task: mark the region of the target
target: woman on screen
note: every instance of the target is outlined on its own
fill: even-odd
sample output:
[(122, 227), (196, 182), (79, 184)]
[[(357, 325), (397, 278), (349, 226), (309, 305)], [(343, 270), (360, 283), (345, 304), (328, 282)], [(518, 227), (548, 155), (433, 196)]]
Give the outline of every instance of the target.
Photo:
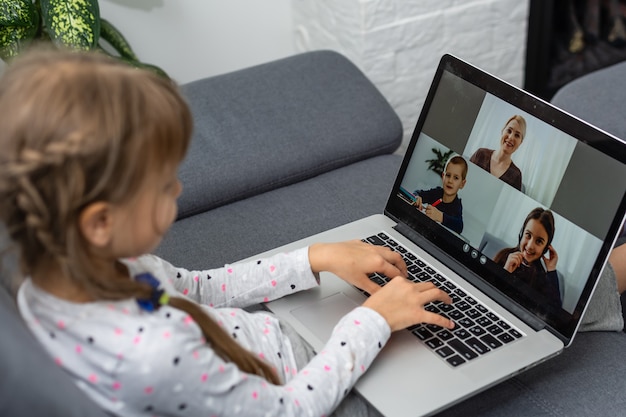
[(522, 175), (521, 171), (513, 162), (511, 158), (512, 154), (517, 150), (523, 141), (526, 133), (526, 121), (521, 115), (515, 115), (508, 119), (501, 133), (500, 144), (500, 148), (496, 150), (485, 148), (480, 148), (470, 157), (470, 161), (508, 184), (521, 191), (522, 189)]

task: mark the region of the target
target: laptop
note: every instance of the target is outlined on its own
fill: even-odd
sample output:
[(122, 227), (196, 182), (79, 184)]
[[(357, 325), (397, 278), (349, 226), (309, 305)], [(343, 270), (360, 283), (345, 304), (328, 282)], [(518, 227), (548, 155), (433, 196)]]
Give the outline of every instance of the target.
[[(452, 318), (457, 325), (451, 332), (434, 326), (419, 325), (394, 333), (371, 367), (354, 388), (385, 416), (412, 416), (433, 414), (555, 356), (571, 344), (609, 253), (623, 227), (626, 208), (626, 146), (624, 142), (449, 54), (441, 59), (383, 213), (368, 217), (256, 256), (264, 256), (314, 243), (360, 239), (371, 244), (386, 245), (403, 254), (414, 281), (432, 281), (453, 297), (452, 309), (438, 302), (426, 307)], [(368, 295), (329, 273), (321, 273), (321, 286), (268, 303), (267, 308), (292, 326), (316, 351), (320, 351), (340, 318), (365, 300)], [(535, 209), (551, 211), (554, 221), (554, 233), (550, 243), (558, 255), (556, 273), (534, 285), (507, 270), (495, 260), (504, 248), (518, 248), (525, 234), (524, 220)], [(466, 183), (457, 195), (462, 204), (462, 228), (453, 228), (432, 219), (414, 204), (415, 199), (442, 185), (441, 169), (452, 155), (461, 156), (467, 163)], [(521, 173), (521, 182), (513, 185), (471, 161), (478, 150), (499, 150), (505, 125), (513, 114), (524, 117), (526, 136), (511, 158)], [(372, 275), (372, 279), (384, 286), (388, 277)]]

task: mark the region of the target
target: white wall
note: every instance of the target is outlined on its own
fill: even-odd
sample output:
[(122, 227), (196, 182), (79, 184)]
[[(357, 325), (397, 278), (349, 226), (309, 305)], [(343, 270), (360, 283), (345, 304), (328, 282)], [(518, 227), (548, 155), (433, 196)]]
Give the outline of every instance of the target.
[(328, 48), (341, 52), (362, 69), (390, 102), (402, 121), (404, 128), (404, 148), (408, 143), (439, 60), (443, 53), (452, 53), (520, 87), (524, 76), (527, 23), (529, 0), (303, 0), (293, 1), (293, 17), (297, 51)]
[(212, 75), (219, 74), (291, 55), (294, 51), (291, 11), (291, 0), (100, 0), (100, 15), (115, 25), (125, 37), (141, 60), (160, 66), (178, 82), (183, 83)]
[(515, 85), (521, 86), (523, 78), (527, 16), (529, 1), (506, 0), (100, 0), (101, 16), (114, 24), (127, 39), (141, 60), (161, 67), (179, 83), (183, 83), (265, 62), (308, 50), (325, 48), (337, 50), (352, 59), (378, 87), (401, 118), (405, 133), (403, 151), (410, 136), (439, 58), (443, 52), (453, 53), (492, 72)]

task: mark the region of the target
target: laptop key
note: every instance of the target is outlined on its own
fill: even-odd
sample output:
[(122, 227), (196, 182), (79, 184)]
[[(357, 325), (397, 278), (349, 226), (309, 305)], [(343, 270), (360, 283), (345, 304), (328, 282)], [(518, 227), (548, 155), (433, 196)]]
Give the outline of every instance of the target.
[(480, 312), (484, 314), (484, 313), (488, 312), (487, 308), (484, 306), (480, 304), (478, 304), (477, 306), (476, 304), (476, 309), (480, 311)]
[(455, 307), (451, 304), (440, 303), (439, 305), (438, 303), (439, 309), (443, 312), (448, 312), (454, 310)]
[(465, 343), (467, 344), (478, 353), (482, 355), (492, 350), (476, 338), (472, 336), (472, 338), (466, 340)]
[(485, 335), (480, 337), (480, 340), (486, 344), (492, 349), (495, 349), (503, 345), (502, 344), (502, 343), (496, 339), (496, 338), (489, 334), (485, 334)]
[(443, 346), (444, 344), (445, 343), (436, 338), (431, 338), (425, 342), (429, 348), (433, 349), (434, 350), (439, 348)]
[(483, 316), (483, 317), (478, 318), (476, 321), (479, 325), (486, 328), (492, 324), (492, 321), (486, 317)]
[(481, 314), (477, 309), (473, 308), (465, 312), (466, 315), (472, 319), (476, 319), (476, 318), (480, 317)]
[(508, 333), (504, 333), (496, 337), (499, 339), (499, 340), (506, 344), (511, 342), (516, 339)]
[(476, 336), (481, 336), (485, 334), (486, 334), (486, 330), (483, 328), (479, 326), (475, 326), (471, 328), (470, 327), (469, 331)]
[(471, 305), (464, 301), (460, 301), (455, 304), (455, 305), (457, 308), (463, 311), (469, 310), (471, 307)]
[(454, 331), (453, 334), (462, 339), (466, 339), (466, 338), (470, 337), (470, 333), (466, 330), (461, 328), (459, 329)]
[(451, 365), (455, 367), (461, 365), (466, 362), (462, 357), (458, 355), (454, 355), (454, 356), (447, 358), (446, 361)]
[(460, 340), (456, 339), (451, 339), (453, 340), (448, 341), (448, 345), (460, 354), (463, 358), (467, 360), (471, 360), (477, 357), (479, 355), (474, 351)]
[(498, 316), (491, 312), (488, 312), (486, 315), (489, 319), (495, 322), (498, 322), (500, 320)]
[(424, 327), (420, 327), (420, 328), (413, 330), (412, 333), (422, 340), (426, 340), (432, 337), (434, 335), (429, 330)]
[(474, 326), (475, 324), (476, 323), (467, 317), (464, 317), (456, 321), (455, 322), (455, 323), (465, 328), (470, 328)]
[(490, 325), (492, 326), (487, 327), (487, 332), (488, 330), (491, 334), (496, 335), (500, 334), (504, 331), (496, 324)]
[(410, 252), (408, 252), (405, 254), (406, 258), (407, 258), (412, 261), (416, 261), (417, 259), (417, 257), (413, 254)]
[(440, 313), (440, 311), (435, 305), (431, 304), (428, 305), (423, 308), (427, 311), (438, 314)]
[(417, 274), (421, 272), (422, 270), (422, 268), (417, 265), (411, 265), (411, 266), (407, 268), (409, 273), (412, 274)]
[(439, 349), (436, 350), (436, 353), (441, 356), (441, 357), (446, 358), (453, 354), (454, 354), (454, 352), (451, 348), (447, 346), (444, 346)]
[(444, 329), (436, 334), (436, 338), (437, 337), (442, 340), (446, 341), (451, 339), (455, 336), (449, 331)]
[(382, 285), (386, 284), (385, 280), (384, 280), (380, 277), (376, 275), (374, 275), (370, 277), (370, 280), (379, 285), (380, 286), (384, 286)]
[(500, 327), (506, 330), (510, 329), (512, 327), (509, 324), (502, 320), (499, 320), (497, 323)]
[(446, 312), (448, 317), (454, 321), (459, 320), (463, 317), (464, 317), (464, 314), (461, 312), (457, 310), (452, 310), (448, 312)]
[(377, 236), (375, 235), (367, 238), (366, 239), (368, 242), (374, 245), (380, 246), (384, 246), (385, 244), (385, 242)]

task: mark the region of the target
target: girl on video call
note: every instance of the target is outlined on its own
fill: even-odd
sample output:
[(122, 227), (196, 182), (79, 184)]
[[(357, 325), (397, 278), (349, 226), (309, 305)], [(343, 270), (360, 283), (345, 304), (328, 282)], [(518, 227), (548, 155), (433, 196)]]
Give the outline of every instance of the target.
[(496, 254), (494, 261), (505, 269), (518, 279), (537, 291), (560, 305), (562, 300), (560, 291), (558, 275), (556, 269), (559, 255), (551, 244), (555, 231), (555, 222), (551, 211), (539, 207), (532, 210), (525, 219), (519, 235), (518, 246), (503, 249)]

